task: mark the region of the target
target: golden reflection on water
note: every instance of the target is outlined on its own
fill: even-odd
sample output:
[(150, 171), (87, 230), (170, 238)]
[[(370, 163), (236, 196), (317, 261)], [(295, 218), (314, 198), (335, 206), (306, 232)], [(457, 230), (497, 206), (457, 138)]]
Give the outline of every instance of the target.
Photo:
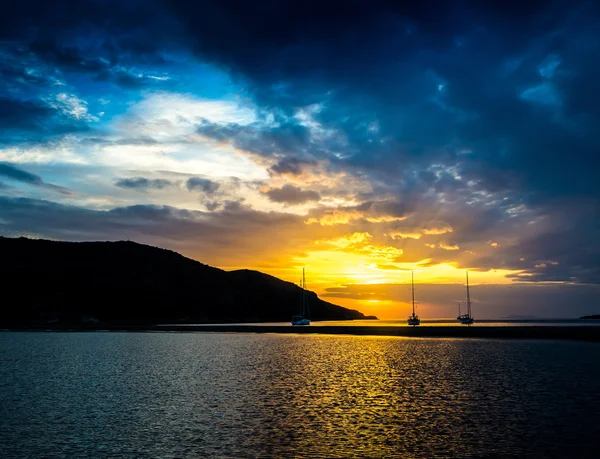
[[(289, 433), (285, 426), (294, 426), (294, 449), (297, 453), (310, 452), (307, 457), (330, 457), (336, 454), (343, 456), (349, 452), (364, 457), (372, 457), (401, 450), (406, 454), (423, 450), (420, 437), (431, 408), (431, 400), (449, 399), (443, 384), (435, 384), (431, 378), (436, 367), (445, 365), (445, 361), (423, 356), (419, 344), (410, 340), (394, 341), (379, 338), (347, 337), (340, 340), (329, 336), (302, 343), (300, 339), (287, 349), (287, 373), (273, 379), (277, 381), (266, 398), (279, 397), (292, 387), (296, 388), (287, 397), (288, 402), (276, 432)], [(435, 409), (442, 407), (436, 403)], [(390, 351), (395, 348), (401, 352)]]
[[(469, 456), (488, 449), (503, 448), (508, 454), (522, 451), (524, 445), (514, 442), (527, 439), (531, 427), (523, 421), (525, 408), (532, 401), (524, 399), (529, 392), (544, 389), (546, 381), (543, 372), (533, 377), (521, 378), (528, 365), (526, 361), (512, 358), (511, 344), (487, 341), (398, 339), (377, 337), (291, 337), (270, 336), (278, 353), (270, 356), (275, 360), (252, 396), (258, 398), (260, 407), (277, 406), (274, 417), (263, 412), (258, 416), (271, 418), (267, 428), (263, 424), (256, 433), (262, 444), (271, 446), (264, 452), (268, 455), (285, 456), (284, 452), (290, 447), (295, 457), (402, 457)], [(523, 380), (527, 380), (527, 391), (522, 389)]]

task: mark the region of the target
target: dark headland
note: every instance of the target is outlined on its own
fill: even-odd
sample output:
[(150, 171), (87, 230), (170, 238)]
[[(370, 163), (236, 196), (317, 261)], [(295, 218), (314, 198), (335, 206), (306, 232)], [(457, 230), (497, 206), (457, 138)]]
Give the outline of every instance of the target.
[[(0, 300), (0, 328), (121, 326), (144, 327), (164, 323), (189, 323), (286, 322), (301, 310), (301, 289), (294, 284), (257, 271), (248, 270), (226, 271), (203, 264), (171, 251), (127, 241), (115, 242), (63, 242), (22, 238), (0, 238), (0, 283), (3, 294)], [(309, 292), (310, 309), (313, 320), (348, 320), (369, 318), (358, 311), (345, 308), (319, 299), (315, 293)]]

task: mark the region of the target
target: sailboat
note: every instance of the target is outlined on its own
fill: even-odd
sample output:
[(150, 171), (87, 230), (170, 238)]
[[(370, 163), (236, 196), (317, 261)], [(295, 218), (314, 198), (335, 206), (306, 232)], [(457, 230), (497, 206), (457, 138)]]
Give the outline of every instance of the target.
[(474, 320), (472, 316), (470, 295), (468, 277), (468, 270), (466, 273), (466, 312), (465, 314), (460, 314), (460, 302), (459, 305), (459, 315), (456, 320), (460, 321), (462, 325), (463, 324), (469, 325), (473, 324)]
[(408, 325), (415, 326), (416, 326), (420, 325), (420, 321), (419, 317), (415, 314), (415, 306), (414, 285), (414, 270), (412, 273), (412, 314), (408, 319)]
[(302, 314), (293, 316), (291, 322), (292, 325), (310, 325), (310, 312), (308, 303), (308, 299), (306, 289), (305, 272), (303, 267), (301, 284), (302, 292)]

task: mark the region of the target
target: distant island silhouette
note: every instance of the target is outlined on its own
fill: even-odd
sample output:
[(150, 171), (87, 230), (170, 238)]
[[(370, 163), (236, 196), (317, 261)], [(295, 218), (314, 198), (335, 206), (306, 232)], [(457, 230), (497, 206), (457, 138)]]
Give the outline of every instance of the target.
[(519, 320), (531, 320), (540, 319), (539, 317), (531, 315), (530, 315), (511, 314), (506, 316), (501, 317), (502, 319)]
[(600, 314), (596, 314), (598, 315), (589, 315), (580, 317), (580, 319), (600, 319)]
[[(301, 288), (294, 284), (260, 272), (251, 270), (226, 271), (200, 263), (172, 251), (128, 241), (112, 242), (67, 242), (22, 238), (0, 237), (0, 251), (2, 258), (0, 273), (3, 294), (0, 318), (0, 327), (26, 327), (48, 325), (147, 325), (171, 323), (187, 324), (202, 323), (286, 322), (301, 308)], [(378, 319), (373, 316), (366, 316), (359, 311), (345, 308), (319, 299), (314, 292), (308, 292), (312, 320), (327, 320)]]

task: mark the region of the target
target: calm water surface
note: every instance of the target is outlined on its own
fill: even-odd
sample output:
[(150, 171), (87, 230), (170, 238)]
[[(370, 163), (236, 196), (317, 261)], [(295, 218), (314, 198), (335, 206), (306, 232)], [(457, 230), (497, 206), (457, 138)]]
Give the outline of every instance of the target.
[[(471, 326), (487, 327), (485, 326), (504, 327), (537, 326), (591, 326), (600, 328), (600, 320), (580, 319), (539, 319), (523, 320), (489, 319), (475, 319), (475, 323)], [(381, 320), (357, 320), (335, 321), (311, 321), (311, 326), (387, 326), (410, 327), (405, 319), (385, 319)], [(466, 327), (455, 319), (421, 319), (421, 327), (431, 326)], [(293, 327), (289, 321), (287, 322), (243, 323), (213, 324), (209, 325), (223, 325), (229, 327), (238, 325), (273, 326), (284, 326)], [(206, 325), (201, 323), (196, 324), (167, 324), (171, 326)]]
[(170, 333), (0, 333), (0, 457), (140, 457), (144, 458), (245, 457), (597, 457), (600, 452), (600, 344), (563, 341), (513, 341), (293, 335)]

